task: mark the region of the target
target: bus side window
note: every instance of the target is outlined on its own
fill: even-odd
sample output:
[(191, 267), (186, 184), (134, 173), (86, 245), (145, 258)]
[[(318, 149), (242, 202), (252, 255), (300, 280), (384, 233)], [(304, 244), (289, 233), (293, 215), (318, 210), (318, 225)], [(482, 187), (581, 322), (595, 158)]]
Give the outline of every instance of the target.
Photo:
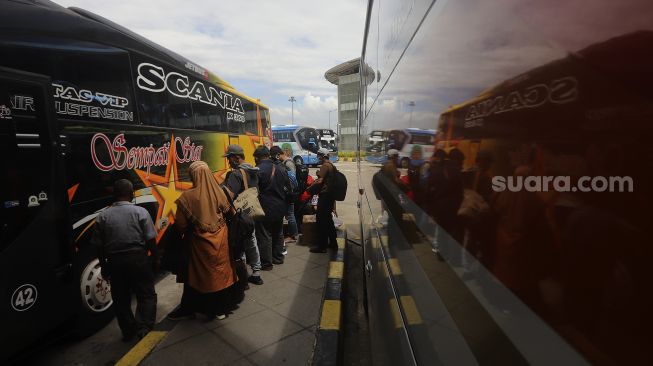
[(141, 117), (141, 121), (145, 124), (160, 127), (193, 128), (193, 122), (191, 106), (188, 99), (180, 98), (165, 92), (152, 92), (138, 89), (139, 110)]
[(257, 109), (255, 104), (246, 100), (244, 103), (245, 115), (244, 132), (256, 135), (258, 131)]
[(222, 125), (226, 124), (224, 118), (220, 114), (218, 108), (201, 102), (193, 102), (192, 105), (194, 118), (195, 128), (204, 130), (213, 131), (219, 131), (226, 132)]

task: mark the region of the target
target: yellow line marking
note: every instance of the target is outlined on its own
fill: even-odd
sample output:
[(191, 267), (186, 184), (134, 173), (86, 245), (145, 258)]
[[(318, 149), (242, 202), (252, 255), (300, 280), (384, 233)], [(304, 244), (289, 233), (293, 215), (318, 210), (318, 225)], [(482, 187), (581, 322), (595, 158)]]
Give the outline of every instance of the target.
[(167, 334), (169, 332), (163, 331), (151, 331), (142, 339), (126, 354), (114, 365), (117, 366), (137, 366), (154, 348)]
[(335, 278), (342, 279), (343, 277), (344, 264), (343, 262), (339, 262), (331, 261), (329, 264), (328, 278)]
[(379, 247), (379, 241), (378, 237), (374, 236), (371, 239), (371, 244), (373, 249), (378, 249)]
[(339, 249), (344, 249), (345, 247), (345, 239), (343, 238), (337, 238), (337, 245)]
[(341, 300), (325, 300), (323, 305), (320, 323), (320, 329), (331, 330), (339, 330), (340, 328)]
[(400, 311), (397, 302), (395, 298), (392, 298), (389, 300), (389, 304), (391, 312), (394, 322), (395, 328), (401, 328), (402, 326), (402, 322), (400, 314)]
[(386, 248), (388, 247), (388, 239), (387, 235), (381, 235), (381, 241), (382, 245)]
[(417, 325), (422, 323), (423, 321), (420, 315), (415, 302), (414, 298), (411, 296), (401, 296), (401, 303), (409, 325)]
[(388, 262), (389, 262), (390, 269), (393, 275), (401, 275), (403, 274), (401, 268), (397, 259), (395, 258), (390, 258)]
[(385, 264), (386, 263), (382, 260), (378, 262), (378, 264), (379, 270), (383, 273), (384, 277), (385, 278), (389, 278), (389, 272)]

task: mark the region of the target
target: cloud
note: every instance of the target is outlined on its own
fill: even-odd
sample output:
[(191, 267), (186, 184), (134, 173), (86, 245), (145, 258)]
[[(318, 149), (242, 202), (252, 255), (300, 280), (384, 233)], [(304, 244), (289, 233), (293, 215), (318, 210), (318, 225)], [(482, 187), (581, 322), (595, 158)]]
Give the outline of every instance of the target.
[[(238, 89), (270, 106), (273, 120), (286, 118), (285, 113), (288, 95), (310, 95), (325, 100), (336, 95), (336, 87), (324, 80), (324, 72), (334, 66), (360, 55), (367, 1), (361, 0), (336, 0), (320, 3), (286, 0), (268, 1), (218, 2), (207, 0), (197, 0), (185, 2), (162, 0), (155, 2), (141, 0), (115, 0), (109, 4), (92, 0), (56, 0), (60, 5), (81, 7), (113, 21), (169, 49), (210, 70), (231, 83)], [(327, 124), (328, 113), (312, 115), (316, 124)]]

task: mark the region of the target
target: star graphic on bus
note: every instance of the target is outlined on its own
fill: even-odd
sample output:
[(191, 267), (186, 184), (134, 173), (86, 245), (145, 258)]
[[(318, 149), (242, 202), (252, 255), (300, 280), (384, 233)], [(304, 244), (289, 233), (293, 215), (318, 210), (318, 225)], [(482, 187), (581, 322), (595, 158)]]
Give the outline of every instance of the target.
[(176, 200), (180, 197), (183, 191), (192, 188), (192, 183), (179, 181), (176, 155), (176, 146), (174, 137), (172, 135), (169, 149), (165, 175), (161, 176), (150, 173), (149, 175), (145, 170), (134, 169), (146, 187), (152, 187), (151, 193), (156, 199), (158, 203), (158, 209), (155, 221), (155, 226), (158, 231), (156, 241), (158, 243), (168, 227), (173, 223), (177, 210)]

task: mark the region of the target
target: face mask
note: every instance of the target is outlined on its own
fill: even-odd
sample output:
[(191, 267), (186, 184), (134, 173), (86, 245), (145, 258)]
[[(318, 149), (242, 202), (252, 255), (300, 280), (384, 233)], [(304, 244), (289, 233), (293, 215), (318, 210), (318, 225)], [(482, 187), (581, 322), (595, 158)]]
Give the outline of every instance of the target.
[(235, 169), (239, 166), (239, 165), (235, 159), (229, 159), (229, 163), (232, 168)]

